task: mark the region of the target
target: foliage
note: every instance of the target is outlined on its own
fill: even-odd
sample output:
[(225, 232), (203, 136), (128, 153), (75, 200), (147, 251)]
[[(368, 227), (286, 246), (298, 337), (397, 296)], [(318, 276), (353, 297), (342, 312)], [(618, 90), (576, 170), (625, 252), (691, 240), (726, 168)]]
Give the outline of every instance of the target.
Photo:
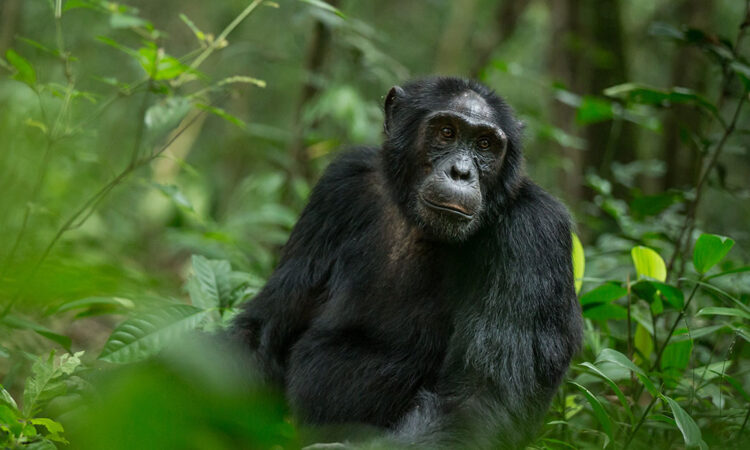
[[(24, 1), (24, 11), (33, 19), (0, 58), (0, 211), (0, 312), (0, 445), (10, 448), (126, 448), (297, 448), (304, 443), (279, 394), (258, 385), (230, 352), (193, 335), (224, 330), (242, 302), (250, 301), (263, 285), (319, 171), (342, 142), (374, 142), (380, 135), (380, 97), (389, 85), (426, 69), (390, 22), (417, 19), (422, 33), (442, 27), (417, 6), (400, 3), (398, 15), (373, 10), (371, 5), (309, 0), (278, 2), (255, 0), (206, 8), (202, 2), (165, 2), (160, 12), (148, 1), (139, 9), (105, 0)], [(584, 347), (555, 399), (533, 448), (739, 448), (747, 438), (750, 413), (750, 282), (748, 218), (726, 198), (747, 199), (747, 191), (732, 185), (736, 176), (746, 182), (749, 168), (739, 161), (748, 153), (747, 111), (750, 65), (741, 45), (750, 17), (718, 33), (655, 21), (642, 33), (650, 42), (632, 51), (658, 61), (664, 45), (693, 50), (688, 63), (711, 74), (708, 86), (675, 86), (656, 75), (657, 66), (598, 92), (579, 92), (554, 80), (531, 57), (551, 17), (541, 2), (532, 2), (520, 36), (503, 49), (503, 58), (490, 58), (479, 76), (508, 95), (528, 124), (528, 153), (534, 177), (547, 181), (576, 164), (548, 149), (551, 143), (580, 153), (587, 145), (589, 127), (634, 125), (639, 142), (647, 148), (667, 123), (695, 113), (699, 126), (681, 125), (681, 149), (695, 151), (700, 162), (689, 184), (653, 188), (668, 167), (654, 150), (628, 162), (605, 158), (602, 166), (584, 172), (588, 193), (569, 201), (580, 223), (572, 254), (578, 294), (586, 325)], [(309, 23), (325, 31), (314, 38), (338, 52), (322, 69), (325, 52), (297, 47), (308, 38)], [(564, 128), (537, 106), (549, 98), (568, 109), (574, 128)], [(572, 39), (568, 44), (595, 61), (608, 60), (598, 49)], [(631, 14), (651, 10), (642, 2), (632, 2)], [(376, 28), (360, 18), (381, 19)], [(488, 7), (489, 0), (468, 3)]]

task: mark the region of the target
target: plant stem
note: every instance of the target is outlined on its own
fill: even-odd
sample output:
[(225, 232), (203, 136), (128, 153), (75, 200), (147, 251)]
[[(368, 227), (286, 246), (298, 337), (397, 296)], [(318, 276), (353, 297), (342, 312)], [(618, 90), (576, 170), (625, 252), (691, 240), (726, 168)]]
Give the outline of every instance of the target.
[(255, 0), (249, 5), (220, 33), (218, 37), (214, 39), (210, 45), (201, 53), (197, 57), (190, 66), (192, 69), (196, 69), (217, 49), (219, 44), (223, 42), (226, 38), (250, 13), (261, 4), (265, 0)]
[[(659, 366), (663, 353), (678, 325), (684, 317), (685, 313), (689, 307), (697, 291), (699, 285), (695, 283), (695, 285), (689, 296), (687, 301), (675, 320), (670, 329), (658, 351), (656, 359), (650, 369), (653, 370)], [(698, 279), (700, 280), (702, 277)]]
[(648, 406), (647, 406), (633, 430), (629, 435), (627, 440), (622, 450), (627, 450), (633, 439), (635, 435), (638, 431), (644, 422), (648, 414), (658, 398), (658, 396), (654, 396)]
[(35, 276), (41, 266), (64, 233), (81, 225), (82, 221), (78, 220), (82, 215), (84, 220), (89, 217), (99, 203), (112, 189), (118, 185), (133, 172), (137, 169), (149, 163), (161, 155), (177, 138), (203, 115), (206, 111), (201, 111), (188, 121), (183, 127), (176, 131), (170, 139), (158, 150), (150, 155), (135, 161), (129, 164), (114, 178), (85, 201), (65, 222), (58, 230), (41, 255), (25, 279), (18, 291), (14, 296), (5, 306), (0, 314), (0, 318), (7, 316), (13, 306), (23, 295), (24, 291), (24, 287), (28, 285), (28, 281)]

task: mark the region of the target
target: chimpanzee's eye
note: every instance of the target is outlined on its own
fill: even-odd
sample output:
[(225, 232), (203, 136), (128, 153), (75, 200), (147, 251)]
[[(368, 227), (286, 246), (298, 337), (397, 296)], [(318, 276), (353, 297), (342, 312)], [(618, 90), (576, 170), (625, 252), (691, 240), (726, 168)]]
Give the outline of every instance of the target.
[(479, 139), (478, 138), (477, 145), (480, 149), (485, 150), (489, 149), (491, 144), (489, 139), (485, 137), (483, 137)]
[(452, 139), (455, 135), (455, 131), (452, 127), (446, 126), (440, 130), (440, 132), (441, 136), (446, 139)]

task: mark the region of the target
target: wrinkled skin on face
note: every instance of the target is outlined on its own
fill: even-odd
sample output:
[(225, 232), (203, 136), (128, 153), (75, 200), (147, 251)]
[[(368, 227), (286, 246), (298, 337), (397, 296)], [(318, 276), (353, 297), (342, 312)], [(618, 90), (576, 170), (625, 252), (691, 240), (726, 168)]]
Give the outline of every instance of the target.
[[(405, 151), (412, 153), (413, 162), (420, 170), (413, 175), (408, 191), (413, 194), (409, 201), (407, 214), (430, 235), (440, 240), (456, 242), (462, 241), (471, 235), (481, 226), (487, 207), (486, 193), (496, 184), (508, 146), (508, 137), (495, 107), (477, 92), (467, 89), (443, 99), (439, 99), (432, 110), (426, 112), (419, 120), (417, 137)], [(389, 94), (386, 104), (386, 133), (388, 133), (389, 108), (408, 95), (399, 87), (394, 87)]]

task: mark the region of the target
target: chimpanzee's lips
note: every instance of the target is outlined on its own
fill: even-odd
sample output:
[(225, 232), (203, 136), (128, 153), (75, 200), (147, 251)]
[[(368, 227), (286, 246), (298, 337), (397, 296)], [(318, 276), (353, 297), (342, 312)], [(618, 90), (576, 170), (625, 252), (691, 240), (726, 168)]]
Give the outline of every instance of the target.
[(461, 206), (456, 204), (440, 203), (436, 203), (427, 199), (425, 196), (420, 196), (425, 205), (434, 210), (454, 215), (459, 217), (463, 219), (470, 220), (474, 217), (474, 215)]

